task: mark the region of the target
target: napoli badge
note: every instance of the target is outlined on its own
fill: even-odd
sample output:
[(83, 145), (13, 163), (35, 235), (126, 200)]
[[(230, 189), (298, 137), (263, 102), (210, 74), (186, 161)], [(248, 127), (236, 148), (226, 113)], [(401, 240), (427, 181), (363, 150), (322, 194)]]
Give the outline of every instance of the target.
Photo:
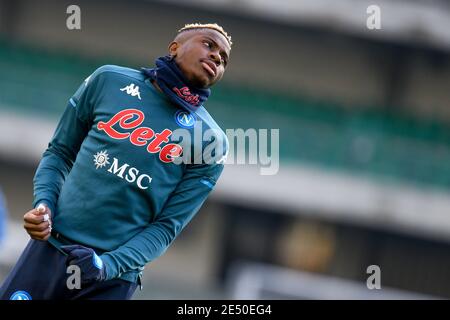
[(22, 291), (17, 291), (12, 294), (10, 298), (10, 300), (32, 300), (32, 298), (30, 294), (28, 292), (21, 290)]
[(175, 114), (175, 119), (178, 125), (185, 128), (192, 128), (194, 125), (196, 121), (195, 116), (191, 113), (187, 111), (183, 110), (178, 110)]

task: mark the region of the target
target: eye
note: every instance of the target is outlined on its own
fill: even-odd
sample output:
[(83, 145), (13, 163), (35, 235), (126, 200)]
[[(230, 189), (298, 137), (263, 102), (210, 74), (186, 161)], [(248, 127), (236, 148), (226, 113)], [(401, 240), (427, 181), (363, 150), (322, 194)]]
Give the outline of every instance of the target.
[(207, 41), (202, 42), (205, 44), (206, 44), (207, 47), (211, 48), (212, 46), (213, 45), (209, 42)]
[(222, 54), (221, 56), (221, 60), (224, 66), (227, 66), (228, 62), (228, 61)]

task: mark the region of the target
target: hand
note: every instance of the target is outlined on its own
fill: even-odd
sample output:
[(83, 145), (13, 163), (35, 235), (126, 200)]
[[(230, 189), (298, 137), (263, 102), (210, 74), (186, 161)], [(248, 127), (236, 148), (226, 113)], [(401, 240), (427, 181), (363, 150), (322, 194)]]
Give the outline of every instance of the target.
[(43, 241), (47, 241), (51, 234), (51, 216), (52, 214), (50, 209), (46, 205), (42, 203), (38, 207), (27, 212), (24, 216), (24, 228), (32, 239)]
[(72, 265), (76, 265), (80, 268), (81, 272), (81, 283), (85, 283), (84, 284), (96, 281), (102, 281), (106, 279), (106, 273), (105, 268), (103, 262), (100, 257), (96, 254), (94, 250), (80, 245), (68, 245), (64, 246), (61, 246), (61, 248), (64, 252), (68, 254), (66, 262), (66, 266)]

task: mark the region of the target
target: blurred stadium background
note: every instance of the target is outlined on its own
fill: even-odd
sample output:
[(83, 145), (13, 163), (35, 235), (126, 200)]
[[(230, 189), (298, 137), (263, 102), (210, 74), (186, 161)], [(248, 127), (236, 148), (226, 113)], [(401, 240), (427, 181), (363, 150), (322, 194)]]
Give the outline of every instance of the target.
[[(7, 206), (6, 232), (0, 247), (0, 282), (7, 274), (28, 240), (20, 221), (32, 203), (32, 179), (39, 160), (72, 93), (93, 70), (102, 64), (118, 64), (137, 68), (152, 65), (155, 58), (166, 53), (166, 47), (178, 28), (189, 22), (218, 22), (232, 35), (234, 43), (229, 68), (222, 83), (215, 88), (207, 108), (223, 128), (280, 128), (280, 171), (274, 176), (261, 176), (256, 165), (227, 165), (217, 188), (199, 213), (163, 257), (147, 266), (144, 276), (144, 289), (136, 292), (135, 299), (237, 299), (280, 298), (311, 299), (450, 298), (450, 2), (446, 0), (302, 0), (220, 0), (112, 1), (0, 0), (0, 180)], [(366, 29), (367, 8), (371, 3), (381, 7), (381, 30)], [(76, 3), (81, 9), (81, 30), (66, 29), (67, 7)], [(381, 270), (381, 290), (369, 290), (366, 286), (369, 265), (378, 265)]]

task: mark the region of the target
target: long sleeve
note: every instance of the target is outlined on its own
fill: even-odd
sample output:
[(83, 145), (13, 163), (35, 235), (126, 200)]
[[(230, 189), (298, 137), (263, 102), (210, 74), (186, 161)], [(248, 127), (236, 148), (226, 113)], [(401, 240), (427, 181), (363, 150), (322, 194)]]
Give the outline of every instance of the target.
[[(77, 243), (98, 250), (106, 268), (107, 279), (120, 278), (131, 280), (149, 262), (154, 260), (164, 252), (198, 211), (214, 187), (223, 169), (223, 164), (220, 160), (215, 163), (216, 153), (221, 160), (225, 156), (228, 145), (225, 134), (217, 125), (207, 112), (201, 110), (197, 112), (198, 119), (203, 119), (208, 128), (219, 132), (208, 139), (206, 128), (203, 142), (206, 155), (201, 164), (179, 163), (166, 163), (155, 158), (149, 163), (150, 144), (157, 142), (158, 134), (147, 146), (147, 152), (132, 140), (138, 137), (144, 138), (142, 128), (150, 132), (152, 127), (165, 127), (164, 133), (180, 128), (173, 116), (167, 113), (179, 111), (146, 83), (142, 73), (131, 69), (114, 66), (103, 66), (91, 75), (70, 100), (36, 172), (34, 181), (35, 193), (34, 206), (41, 201), (46, 203), (55, 211), (54, 228), (65, 237)], [(128, 138), (112, 137), (101, 125), (108, 123)], [(131, 119), (129, 115), (118, 117), (124, 110), (139, 111), (140, 117)], [(183, 149), (188, 150), (195, 149), (191, 139)], [(135, 88), (131, 92), (126, 88)]]
[(215, 164), (188, 165), (183, 178), (169, 198), (162, 211), (155, 220), (143, 230), (123, 245), (113, 251), (104, 254), (100, 257), (105, 262), (107, 279), (111, 279), (119, 276), (124, 272), (132, 270), (140, 270), (149, 262), (163, 254), (181, 231), (189, 222), (198, 211), (206, 199), (216, 183), (223, 170), (223, 164), (213, 163)]
[(71, 98), (57, 126), (53, 136), (39, 164), (34, 177), (34, 195), (33, 208), (39, 203), (44, 202), (48, 205), (54, 214), (57, 201), (63, 184), (73, 165), (80, 147), (88, 132), (91, 126), (92, 118), (92, 107), (94, 102), (91, 97), (96, 85), (95, 80), (99, 70), (98, 68), (95, 73), (86, 79)]

